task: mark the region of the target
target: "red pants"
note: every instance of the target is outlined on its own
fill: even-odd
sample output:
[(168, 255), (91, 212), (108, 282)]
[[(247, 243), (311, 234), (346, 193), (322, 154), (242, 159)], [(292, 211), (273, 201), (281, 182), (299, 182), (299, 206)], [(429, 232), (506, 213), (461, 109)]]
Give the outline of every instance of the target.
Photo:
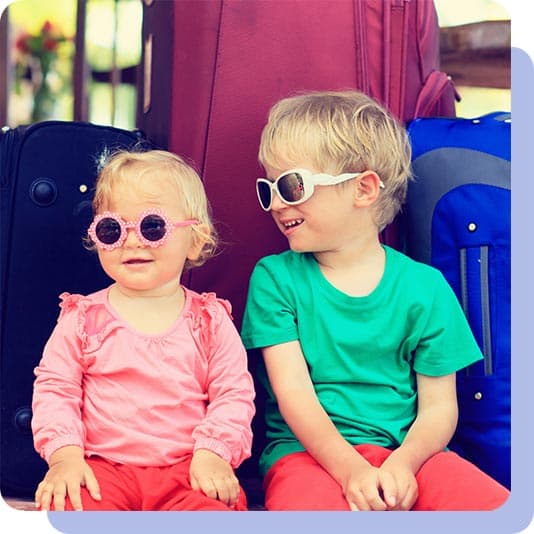
[[(247, 510), (246, 496), (242, 488), (236, 506), (231, 509), (225, 504), (191, 488), (189, 477), (190, 459), (171, 466), (159, 467), (141, 467), (116, 464), (100, 458), (90, 458), (85, 459), (92, 469), (100, 487), (102, 501), (94, 501), (85, 487), (81, 487), (81, 494), (83, 510), (97, 510), (101, 511), (120, 510), (155, 511), (185, 510), (192, 511), (228, 511), (232, 510), (243, 511)], [(65, 510), (73, 510), (70, 499), (66, 498)]]
[[(412, 510), (471, 511), (492, 510), (497, 508), (505, 502), (509, 495), (509, 491), (476, 467), (453, 452), (441, 452), (431, 457), (421, 468), (416, 476), (419, 494)], [(349, 510), (349, 506), (338, 483), (305, 451), (287, 455), (278, 460), (268, 471), (264, 483), (266, 495), (265, 502), (267, 510)], [(380, 466), (391, 453), (391, 450), (375, 445), (359, 445), (354, 448), (374, 467)]]

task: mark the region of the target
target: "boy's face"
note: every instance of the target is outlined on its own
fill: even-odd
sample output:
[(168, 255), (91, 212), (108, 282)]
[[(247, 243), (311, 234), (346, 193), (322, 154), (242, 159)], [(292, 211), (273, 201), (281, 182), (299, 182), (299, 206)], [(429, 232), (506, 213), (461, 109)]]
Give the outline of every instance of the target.
[[(355, 180), (351, 180), (342, 185), (336, 186), (316, 186), (313, 195), (307, 200), (301, 204), (291, 206), (283, 202), (278, 195), (274, 194), (272, 201), (271, 213), (275, 223), (288, 240), (290, 248), (297, 252), (325, 252), (339, 250), (349, 246), (353, 246), (357, 239), (358, 224), (357, 213), (353, 200)], [(309, 170), (313, 173), (328, 172), (323, 169), (318, 169), (305, 160), (292, 165), (288, 164), (282, 168), (276, 168), (266, 165), (265, 169), (268, 180), (273, 181), (284, 172), (292, 168), (301, 168)]]

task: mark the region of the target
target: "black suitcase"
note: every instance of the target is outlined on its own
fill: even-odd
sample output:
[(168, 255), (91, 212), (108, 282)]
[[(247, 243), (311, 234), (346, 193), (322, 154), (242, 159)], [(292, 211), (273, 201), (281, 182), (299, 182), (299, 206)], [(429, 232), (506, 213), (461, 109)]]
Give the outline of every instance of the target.
[(83, 248), (82, 239), (92, 217), (91, 204), (95, 179), (103, 155), (118, 148), (147, 145), (141, 132), (132, 132), (110, 127), (78, 122), (49, 121), (1, 131), (0, 143), (1, 216), (0, 220), (1, 252), (0, 423), (0, 490), (3, 496), (31, 497), (46, 469), (46, 464), (35, 451), (30, 427), (33, 372), (41, 357), (43, 347), (57, 321), (59, 297), (60, 292), (88, 293), (106, 286), (110, 281), (99, 266), (97, 256)]

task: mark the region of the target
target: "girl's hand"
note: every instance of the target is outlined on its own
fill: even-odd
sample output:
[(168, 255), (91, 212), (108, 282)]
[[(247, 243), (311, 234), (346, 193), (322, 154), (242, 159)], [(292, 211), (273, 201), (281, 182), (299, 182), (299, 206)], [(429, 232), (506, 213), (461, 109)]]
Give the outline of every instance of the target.
[(235, 505), (240, 491), (239, 483), (230, 464), (214, 453), (206, 449), (197, 449), (193, 456), (190, 467), (190, 476), (192, 489), (201, 491), (207, 496), (220, 501), (231, 507)]
[(90, 466), (85, 462), (82, 450), (76, 446), (68, 446), (57, 450), (50, 458), (49, 469), (44, 478), (40, 483), (35, 494), (35, 505), (42, 510), (49, 511), (52, 502), (56, 511), (63, 511), (65, 507), (65, 496), (69, 497), (74, 510), (81, 511), (82, 507), (80, 491), (80, 486), (85, 486), (94, 500), (101, 500), (99, 485)]

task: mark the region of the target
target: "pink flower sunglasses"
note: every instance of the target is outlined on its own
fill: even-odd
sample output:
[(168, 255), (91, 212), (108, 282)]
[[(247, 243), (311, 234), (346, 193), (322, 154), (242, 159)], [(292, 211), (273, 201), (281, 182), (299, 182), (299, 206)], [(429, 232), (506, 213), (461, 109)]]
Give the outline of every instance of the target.
[(128, 229), (133, 228), (138, 238), (144, 246), (157, 247), (162, 246), (165, 242), (170, 232), (175, 228), (188, 226), (200, 223), (193, 219), (176, 222), (171, 222), (165, 214), (157, 209), (144, 211), (137, 220), (132, 222), (125, 222), (118, 214), (106, 211), (96, 216), (88, 229), (88, 234), (97, 247), (109, 251), (122, 246), (126, 239), (127, 235)]

